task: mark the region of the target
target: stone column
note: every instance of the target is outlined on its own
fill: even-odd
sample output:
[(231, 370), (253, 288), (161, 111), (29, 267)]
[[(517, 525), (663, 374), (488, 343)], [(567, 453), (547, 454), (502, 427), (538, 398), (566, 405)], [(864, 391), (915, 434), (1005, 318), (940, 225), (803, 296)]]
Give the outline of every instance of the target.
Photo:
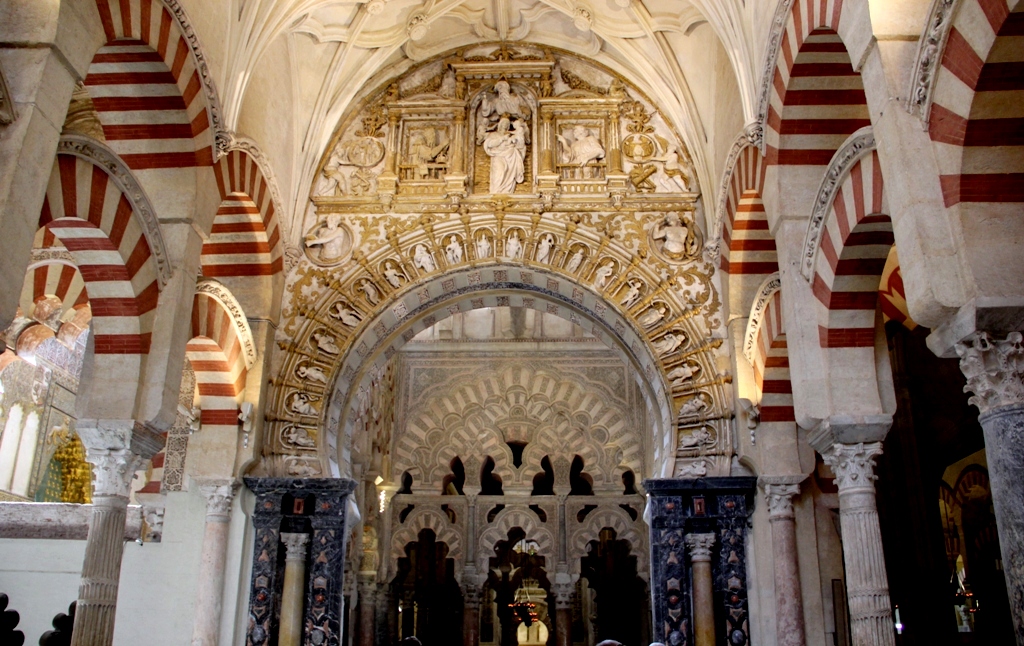
[(482, 591), (480, 587), (474, 583), (467, 582), (464, 587), (463, 639), (463, 646), (478, 646), (479, 638), (480, 611)]
[(377, 587), (373, 577), (364, 577), (360, 574), (358, 582), (359, 629), (357, 639), (358, 646), (374, 646), (376, 639), (376, 597)]
[(132, 434), (133, 422), (125, 420), (109, 423), (100, 423), (95, 420), (82, 420), (77, 431), (87, 453), (87, 460), (94, 465), (93, 502), (72, 639), (72, 646), (110, 646), (113, 642), (116, 608), (121, 562), (123, 554), (125, 525), (131, 482), (136, 470), (142, 466), (144, 459), (132, 448)]
[(279, 646), (301, 646), (303, 642), (303, 617), (304, 585), (307, 549), (310, 535), (303, 533), (281, 533), (281, 541), (286, 545), (285, 569), (281, 600), (280, 623), (278, 642)]
[[(804, 646), (806, 642), (800, 578), (798, 564), (798, 558), (793, 500), (800, 492), (800, 484), (771, 482), (769, 477), (763, 483), (772, 533), (772, 547), (774, 555), (774, 566), (777, 644), (781, 646)], [(805, 476), (797, 476), (801, 481)]]
[(1012, 332), (1003, 340), (995, 339), (987, 333), (981, 332), (972, 335), (956, 346), (961, 369), (967, 380), (966, 390), (974, 393), (970, 400), (980, 411), (979, 421), (983, 429), (992, 497), (1011, 614), (1018, 646), (1024, 646), (1024, 346), (1021, 332)]
[(839, 492), (840, 519), (848, 601), (854, 646), (892, 646), (894, 642), (894, 629), (873, 480), (874, 459), (883, 451), (881, 441), (872, 443), (846, 444), (836, 443), (823, 454), (824, 461), (830, 466), (835, 474)]
[(692, 568), (692, 579), (694, 622), (694, 646), (716, 646), (713, 599), (713, 584), (711, 568), (711, 551), (715, 542), (716, 534), (712, 533), (686, 534), (685, 541), (690, 553)]
[(572, 614), (571, 611), (572, 595), (574, 591), (574, 586), (569, 583), (557, 583), (552, 586), (552, 591), (555, 598), (555, 608), (556, 646), (572, 646), (571, 631)]
[(201, 557), (200, 576), (197, 587), (196, 602), (192, 636), (192, 646), (216, 646), (219, 638), (231, 504), (241, 483), (230, 479), (194, 479), (206, 501), (207, 508)]

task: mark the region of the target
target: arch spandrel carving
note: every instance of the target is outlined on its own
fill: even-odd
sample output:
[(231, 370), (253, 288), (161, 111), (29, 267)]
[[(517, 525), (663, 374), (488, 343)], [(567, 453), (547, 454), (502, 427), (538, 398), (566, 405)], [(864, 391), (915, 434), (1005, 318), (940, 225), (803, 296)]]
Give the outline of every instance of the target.
[[(643, 165), (677, 189), (689, 188), (690, 162), (678, 138), (644, 97), (608, 72), (585, 61), (539, 50), (491, 57), (487, 52), (435, 60), (394, 82), (345, 118), (324, 158), (307, 229), (337, 217), (352, 236), (352, 259), (327, 270), (302, 257), (288, 274), (282, 324), (277, 334), (282, 351), (280, 374), (290, 376), (300, 367), (324, 374), (328, 384), (305, 378), (299, 385), (313, 397), (323, 396), (318, 418), (302, 418), (289, 408), (294, 390), (275, 387), (268, 417), (270, 455), (300, 455), (278, 438), (285, 427), (304, 425), (320, 447), (300, 458), (312, 470), (338, 473), (344, 468), (357, 400), (365, 399), (371, 379), (414, 334), (455, 312), (505, 305), (538, 309), (573, 321), (620, 350), (647, 384), (649, 419), (660, 419), (653, 450), (663, 464), (675, 450), (675, 416), (700, 388), (705, 393), (701, 416), (723, 418), (727, 375), (718, 374), (716, 355), (725, 331), (713, 260), (702, 248), (703, 205), (697, 190), (665, 190), (632, 184), (630, 173)], [(481, 193), (473, 177), (478, 133), (485, 139), (512, 125), (501, 123), (502, 114), (529, 125), (529, 167), (513, 192)]]

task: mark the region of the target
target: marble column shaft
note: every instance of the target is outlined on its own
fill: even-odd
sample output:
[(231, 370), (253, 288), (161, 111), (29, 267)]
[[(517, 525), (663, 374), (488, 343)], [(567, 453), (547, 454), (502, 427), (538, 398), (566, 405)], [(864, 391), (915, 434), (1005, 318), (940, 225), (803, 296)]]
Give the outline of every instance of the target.
[(218, 480), (196, 480), (207, 503), (207, 510), (201, 556), (200, 576), (197, 586), (195, 613), (193, 623), (192, 646), (217, 646), (219, 639), (231, 505), (240, 483), (228, 479)]
[(480, 608), (482, 591), (480, 587), (471, 583), (467, 583), (465, 587), (464, 594), (463, 633), (463, 646), (478, 646), (479, 639)]
[(690, 553), (692, 568), (692, 601), (694, 616), (694, 646), (715, 646), (716, 642), (713, 597), (713, 584), (711, 566), (711, 553), (716, 537), (715, 533), (686, 534), (685, 541)]
[(777, 645), (782, 646), (802, 646), (806, 645), (801, 585), (799, 574), (795, 519), (793, 500), (800, 492), (799, 484), (765, 484), (764, 488), (772, 532), (772, 544), (774, 559), (774, 571)]
[(839, 492), (840, 521), (853, 646), (891, 646), (895, 643), (894, 628), (876, 501), (873, 470), (875, 457), (883, 452), (881, 442), (863, 444), (836, 444), (822, 456), (835, 474)]
[(110, 646), (113, 642), (117, 595), (124, 544), (123, 540), (131, 480), (144, 460), (130, 449), (132, 431), (130, 426), (119, 424), (91, 427), (84, 424), (77, 431), (87, 451), (87, 460), (94, 465), (93, 504), (71, 644), (75, 646)]
[(309, 542), (309, 535), (304, 533), (281, 533), (281, 540), (286, 546), (285, 568), (281, 603), (278, 646), (301, 646), (303, 642), (303, 609), (305, 593), (304, 584), (306, 564), (307, 546)]
[(572, 646), (571, 631), (572, 616), (571, 608), (573, 585), (564, 583), (560, 584), (556, 583), (553, 587), (555, 602), (555, 608), (556, 612), (555, 617), (556, 646)]
[(987, 465), (1010, 609), (1017, 646), (1024, 646), (1024, 336), (1019, 332), (1011, 332), (1003, 340), (980, 331), (956, 346), (961, 369), (967, 380), (964, 391), (974, 393), (969, 401), (980, 410), (979, 421), (983, 429)]
[(374, 646), (376, 638), (376, 598), (377, 586), (372, 578), (366, 579), (361, 578), (358, 585), (359, 597), (358, 605), (359, 611), (359, 630), (356, 643), (360, 646)]

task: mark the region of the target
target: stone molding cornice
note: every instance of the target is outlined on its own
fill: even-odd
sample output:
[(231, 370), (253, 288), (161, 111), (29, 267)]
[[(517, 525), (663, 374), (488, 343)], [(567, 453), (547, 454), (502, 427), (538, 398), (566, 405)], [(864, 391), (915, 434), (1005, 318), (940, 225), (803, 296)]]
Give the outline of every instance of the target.
[(243, 309), (234, 296), (227, 288), (216, 280), (204, 279), (198, 282), (196, 292), (208, 295), (218, 301), (230, 315), (243, 349), (243, 357), (247, 370), (252, 369), (257, 359), (257, 351), (253, 336)]
[[(782, 37), (786, 27), (788, 16), (794, 0), (779, 0), (774, 15), (768, 40), (766, 46), (766, 51), (762, 69), (758, 104), (757, 121), (763, 133), (767, 127), (767, 117), (775, 66), (778, 58)], [(763, 135), (758, 145), (763, 155), (765, 149), (765, 143)]]
[(927, 129), (932, 101), (932, 97), (941, 61), (952, 24), (959, 8), (960, 0), (933, 0), (926, 23), (926, 27), (920, 38), (917, 53), (910, 77), (910, 84), (905, 105), (907, 111), (921, 120), (923, 129)]
[(170, 261), (162, 235), (156, 211), (147, 195), (133, 174), (121, 158), (107, 146), (95, 140), (80, 135), (69, 134), (61, 136), (56, 153), (73, 155), (86, 160), (104, 169), (124, 195), (130, 200), (134, 211), (138, 216), (137, 221), (142, 229), (156, 264), (157, 275), (161, 288), (166, 285), (172, 273)]
[(692, 562), (710, 562), (711, 558), (711, 551), (714, 546), (716, 537), (716, 533), (700, 533), (698, 534), (686, 534), (684, 540), (689, 551)]
[(709, 250), (718, 250), (723, 231), (729, 194), (736, 163), (742, 150), (749, 146), (760, 148), (763, 138), (763, 130), (760, 123), (753, 123), (747, 125), (734, 141), (726, 160), (720, 185), (718, 201), (715, 213), (715, 220), (710, 232), (710, 239), (704, 247)]
[(206, 100), (206, 108), (209, 116), (210, 126), (214, 136), (214, 144), (213, 148), (214, 162), (218, 161), (227, 151), (231, 137), (224, 124), (221, 107), (215, 84), (197, 35), (188, 16), (179, 0), (161, 0), (167, 8), (178, 24), (183, 36), (191, 51), (203, 88)]
[(870, 443), (846, 444), (835, 443), (831, 449), (822, 454), (825, 463), (831, 467), (834, 473), (840, 496), (852, 493), (870, 492), (874, 496), (874, 482), (876, 478), (874, 474), (875, 460), (882, 452), (882, 442), (874, 442)]
[(987, 332), (976, 332), (954, 346), (960, 359), (960, 367), (967, 380), (964, 392), (974, 393), (969, 400), (984, 415), (1002, 407), (1011, 406), (1024, 406), (1024, 346), (1021, 332), (1013, 331), (1001, 340), (993, 337)]
[(781, 289), (780, 273), (776, 272), (766, 278), (757, 291), (756, 296), (752, 304), (744, 337), (743, 354), (751, 366), (755, 364), (757, 336), (764, 319), (766, 310), (774, 294)]
[(838, 149), (829, 164), (816, 195), (804, 243), (804, 249), (801, 265), (801, 273), (808, 282), (812, 282), (825, 223), (838, 190), (848, 173), (859, 160), (876, 148), (876, 141), (871, 126), (865, 126), (852, 134)]

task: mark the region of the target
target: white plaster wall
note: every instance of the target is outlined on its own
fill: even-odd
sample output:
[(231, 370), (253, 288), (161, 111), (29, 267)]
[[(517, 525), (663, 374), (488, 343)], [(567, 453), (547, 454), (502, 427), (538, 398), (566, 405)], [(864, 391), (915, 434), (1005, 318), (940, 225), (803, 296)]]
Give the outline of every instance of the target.
[(51, 621), (56, 614), (67, 611), (68, 607), (77, 597), (85, 546), (85, 541), (59, 540), (0, 539), (0, 592), (6, 593), (10, 599), (8, 609), (17, 611), (21, 618), (17, 628), (25, 634), (25, 644), (36, 644), (43, 633), (52, 628)]

